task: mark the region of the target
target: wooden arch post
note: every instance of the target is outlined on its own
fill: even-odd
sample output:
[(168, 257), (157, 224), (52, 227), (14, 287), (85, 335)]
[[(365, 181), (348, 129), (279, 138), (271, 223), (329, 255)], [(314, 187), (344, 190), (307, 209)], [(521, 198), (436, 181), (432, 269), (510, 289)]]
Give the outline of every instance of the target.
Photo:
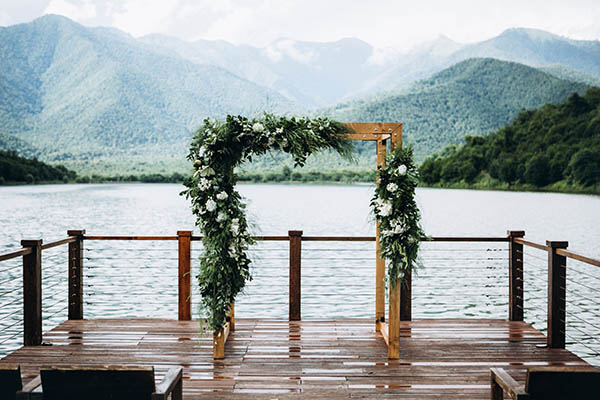
[[(390, 283), (388, 319), (386, 322), (385, 313), (385, 261), (381, 256), (379, 238), (380, 227), (377, 222), (376, 231), (376, 307), (375, 326), (376, 330), (381, 333), (388, 347), (388, 359), (399, 359), (399, 344), (400, 320), (411, 320), (411, 275), (405, 276), (405, 283), (396, 282), (393, 289)], [(389, 141), (392, 152), (396, 146), (402, 146), (402, 123), (347, 123), (354, 133), (349, 135), (350, 140), (376, 141), (377, 153), (377, 165), (384, 168), (387, 149), (387, 142)]]

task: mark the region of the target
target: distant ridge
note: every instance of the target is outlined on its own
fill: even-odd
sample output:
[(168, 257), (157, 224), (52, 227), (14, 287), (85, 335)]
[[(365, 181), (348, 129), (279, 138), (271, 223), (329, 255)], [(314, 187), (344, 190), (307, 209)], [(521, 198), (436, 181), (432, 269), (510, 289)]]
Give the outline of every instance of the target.
[(281, 113), (296, 111), (301, 108), (275, 91), (259, 86), (216, 66), (195, 64), (181, 58), (157, 53), (144, 44), (119, 31), (84, 27), (64, 17), (48, 15), (29, 23), (0, 29), (0, 117), (3, 131), (41, 150), (39, 156), (48, 161), (63, 161), (76, 164), (105, 159), (149, 160), (184, 154), (191, 132), (207, 117), (217, 117), (229, 114), (254, 114), (269, 110)]
[(416, 157), (421, 161), (425, 156), (453, 143), (461, 143), (466, 135), (476, 136), (485, 135), (509, 123), (521, 109), (535, 108), (548, 103), (560, 103), (574, 92), (584, 93), (588, 85), (559, 79), (540, 70), (516, 63), (486, 58), (476, 58), (463, 61), (405, 89), (377, 97), (344, 103), (322, 112), (336, 119), (350, 121), (404, 121), (405, 142), (414, 144)]
[[(541, 31), (520, 28), (509, 30), (487, 41), (468, 45), (457, 43), (442, 35), (404, 55), (381, 54), (369, 44), (352, 37), (332, 42), (317, 43), (280, 39), (263, 48), (244, 45), (238, 46), (222, 41), (198, 41), (190, 43), (159, 35), (152, 35), (139, 39), (113, 28), (87, 28), (64, 17), (49, 14), (30, 23), (0, 28), (0, 150), (16, 150), (22, 155), (64, 165), (88, 173), (126, 173), (185, 172), (188, 167), (185, 157), (191, 132), (208, 116), (218, 118), (228, 114), (255, 115), (267, 111), (283, 114), (327, 114), (341, 120), (356, 121), (394, 120), (404, 122), (407, 141), (415, 144), (419, 159), (451, 143), (461, 143), (464, 135), (484, 135), (509, 122), (520, 109), (560, 102), (573, 92), (582, 93), (588, 85), (596, 85), (600, 80), (600, 42), (572, 40)], [(360, 164), (352, 166), (326, 155), (318, 156), (307, 166), (338, 168), (372, 168), (371, 151), (360, 145), (358, 151)], [(268, 156), (248, 168), (281, 169), (281, 159)], [(499, 58), (514, 58), (539, 68), (543, 71), (520, 64), (490, 59), (491, 54)]]

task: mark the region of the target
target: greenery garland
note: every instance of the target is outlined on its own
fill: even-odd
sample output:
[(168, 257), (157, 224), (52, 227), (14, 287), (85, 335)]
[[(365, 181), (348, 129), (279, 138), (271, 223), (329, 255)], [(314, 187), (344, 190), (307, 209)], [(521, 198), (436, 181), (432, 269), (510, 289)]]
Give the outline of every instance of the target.
[(378, 166), (378, 175), (379, 183), (370, 204), (373, 212), (380, 225), (379, 239), (381, 252), (381, 256), (388, 261), (387, 272), (387, 278), (393, 288), (398, 280), (403, 281), (407, 271), (413, 271), (418, 265), (418, 253), (420, 242), (426, 235), (420, 225), (420, 213), (415, 200), (415, 189), (419, 183), (418, 171), (413, 162), (413, 152), (411, 147), (404, 149), (399, 146), (387, 157), (385, 167)]
[(203, 235), (204, 252), (200, 259), (200, 272), (197, 276), (202, 305), (207, 317), (208, 329), (217, 330), (223, 327), (229, 308), (251, 277), (249, 266), (251, 261), (247, 254), (248, 246), (254, 242), (249, 232), (242, 198), (235, 188), (237, 177), (233, 169), (245, 160), (252, 161), (252, 156), (263, 154), (270, 150), (280, 150), (291, 154), (296, 166), (303, 166), (308, 155), (323, 149), (334, 149), (347, 158), (351, 158), (353, 147), (350, 141), (345, 138), (350, 129), (344, 124), (323, 118), (288, 118), (265, 114), (263, 118), (251, 119), (240, 116), (227, 116), (223, 122), (208, 118), (193, 136), (188, 158), (193, 164), (195, 173), (183, 184), (188, 188), (181, 193), (191, 200), (193, 213), (196, 217), (196, 223)]

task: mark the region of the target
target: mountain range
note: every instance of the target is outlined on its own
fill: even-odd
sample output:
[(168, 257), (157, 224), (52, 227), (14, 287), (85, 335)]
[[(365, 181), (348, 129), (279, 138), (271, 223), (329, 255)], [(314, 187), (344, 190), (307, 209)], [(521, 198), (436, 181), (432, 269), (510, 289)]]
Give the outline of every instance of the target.
[[(0, 149), (8, 149), (89, 172), (161, 172), (186, 169), (184, 158), (191, 133), (207, 116), (219, 118), (227, 114), (257, 115), (265, 111), (286, 114), (327, 114), (342, 120), (395, 120), (405, 122), (405, 134), (409, 142), (422, 147), (416, 151), (422, 157), (450, 143), (459, 142), (466, 135), (484, 135), (509, 121), (519, 110), (563, 101), (570, 92), (581, 92), (600, 81), (600, 41), (578, 41), (531, 29), (511, 29), (487, 41), (465, 45), (442, 36), (407, 53), (388, 56), (359, 39), (349, 38), (327, 43), (303, 42), (283, 38), (263, 48), (217, 41), (186, 42), (159, 34), (136, 38), (112, 28), (89, 28), (57, 15), (47, 15), (29, 23), (0, 28)], [(277, 157), (259, 160), (260, 168), (269, 168), (281, 161)], [(371, 164), (371, 157), (362, 161), (362, 151), (358, 166)], [(327, 166), (337, 167), (334, 159)]]

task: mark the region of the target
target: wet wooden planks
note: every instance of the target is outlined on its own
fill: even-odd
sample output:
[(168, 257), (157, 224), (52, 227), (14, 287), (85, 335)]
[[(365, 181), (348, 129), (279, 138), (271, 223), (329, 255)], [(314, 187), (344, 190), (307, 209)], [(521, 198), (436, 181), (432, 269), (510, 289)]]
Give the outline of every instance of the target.
[(155, 365), (158, 380), (172, 365), (182, 365), (184, 369), (184, 399), (219, 398), (282, 398), (302, 396), (306, 398), (442, 398), (489, 399), (489, 367), (502, 367), (518, 380), (524, 383), (526, 367), (544, 365), (585, 365), (584, 361), (565, 350), (536, 347), (545, 342), (545, 337), (526, 323), (495, 320), (425, 320), (401, 323), (400, 360), (388, 361), (386, 347), (380, 334), (375, 333), (373, 321), (343, 319), (303, 321), (236, 319), (236, 328), (226, 345), (226, 359), (213, 361), (211, 337), (200, 337), (198, 323), (193, 321), (133, 319), (67, 321), (44, 335), (44, 340), (53, 346), (23, 347), (0, 361), (20, 364), (27, 381), (38, 373), (40, 365)]

